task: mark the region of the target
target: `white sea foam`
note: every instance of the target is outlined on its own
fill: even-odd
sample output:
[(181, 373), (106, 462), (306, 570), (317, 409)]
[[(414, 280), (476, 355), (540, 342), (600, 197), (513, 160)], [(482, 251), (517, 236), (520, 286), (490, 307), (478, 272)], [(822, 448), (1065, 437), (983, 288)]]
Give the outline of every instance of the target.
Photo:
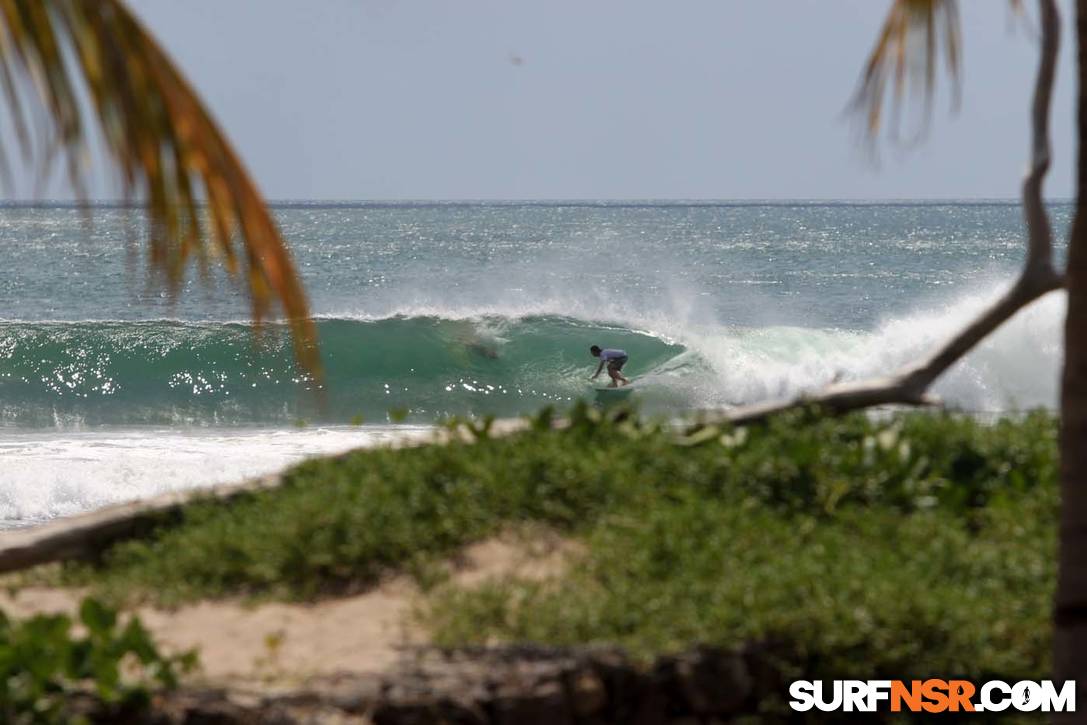
[(428, 428), (413, 426), (365, 426), (296, 430), (204, 430), (188, 432), (175, 430), (123, 430), (76, 433), (25, 432), (0, 434), (0, 527), (24, 525), (168, 492), (199, 488), (272, 472), (303, 459), (425, 434)]
[[(672, 327), (671, 336), (704, 361), (713, 372), (700, 381), (686, 374), (682, 360), (675, 360), (646, 377), (671, 385), (689, 384), (696, 406), (734, 404), (789, 397), (812, 391), (835, 380), (855, 380), (890, 373), (930, 353), (969, 323), (995, 299), (999, 289), (965, 295), (936, 310), (925, 310), (889, 319), (871, 332), (794, 327), (732, 328), (698, 325)], [(997, 412), (1056, 406), (1065, 299), (1062, 293), (1051, 294), (1018, 314), (952, 368), (936, 383), (935, 392), (951, 405), (968, 411)]]

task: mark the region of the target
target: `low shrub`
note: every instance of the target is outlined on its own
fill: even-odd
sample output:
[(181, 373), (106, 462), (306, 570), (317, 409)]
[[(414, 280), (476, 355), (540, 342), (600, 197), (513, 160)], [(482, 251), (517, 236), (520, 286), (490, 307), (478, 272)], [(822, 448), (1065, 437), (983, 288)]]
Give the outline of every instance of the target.
[(73, 721), (73, 713), (66, 707), (75, 692), (92, 694), (103, 705), (125, 712), (146, 705), (152, 688), (176, 686), (178, 675), (196, 665), (195, 653), (166, 657), (159, 652), (147, 631), (135, 616), (122, 625), (115, 611), (91, 597), (82, 601), (79, 616), (82, 634), (73, 633), (73, 621), (67, 615), (39, 615), (23, 620), (10, 620), (0, 613), (0, 720), (6, 723), (65, 723)]
[(830, 419), (803, 412), (777, 418), (767, 425), (733, 430), (701, 426), (678, 434), (674, 427), (579, 406), (572, 411), (566, 428), (552, 429), (550, 411), (542, 412), (529, 432), (493, 439), (478, 425), (475, 442), (392, 450), (361, 450), (339, 458), (311, 460), (290, 470), (284, 486), (231, 503), (207, 502), (187, 507), (179, 524), (163, 527), (150, 538), (117, 545), (98, 567), (72, 569), (70, 576), (119, 598), (149, 597), (166, 603), (239, 594), (295, 599), (369, 586), (384, 572), (426, 557), (441, 555), (519, 521), (538, 521), (572, 535), (590, 535), (599, 522), (633, 517), (644, 523), (676, 501), (694, 500), (721, 514), (754, 510), (783, 522), (786, 529), (826, 525), (862, 510), (892, 522), (933, 510), (970, 530), (995, 507), (1018, 504), (1023, 498), (1053, 499), (1056, 474), (1056, 422), (1044, 412), (991, 424), (951, 414), (902, 414), (880, 419), (859, 415)]

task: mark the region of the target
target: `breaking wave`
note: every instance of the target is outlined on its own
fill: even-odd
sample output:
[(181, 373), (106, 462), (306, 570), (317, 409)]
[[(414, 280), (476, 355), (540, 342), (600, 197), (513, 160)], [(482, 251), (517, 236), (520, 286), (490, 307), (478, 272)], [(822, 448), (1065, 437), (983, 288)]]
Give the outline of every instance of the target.
[[(974, 295), (942, 309), (894, 318), (868, 331), (779, 326), (739, 327), (655, 320), (650, 324), (624, 324), (551, 314), (519, 315), (395, 315), (379, 319), (330, 318), (317, 321), (325, 372), (323, 391), (315, 395), (315, 383), (295, 368), (285, 329), (270, 324), (258, 336), (248, 323), (168, 321), (0, 322), (0, 426), (71, 429), (101, 425), (280, 425), (301, 420), (326, 423), (385, 422), (403, 412), (411, 422), (430, 422), (445, 415), (529, 413), (549, 403), (561, 406), (589, 393), (588, 377), (596, 361), (586, 351), (590, 344), (626, 348), (643, 405), (654, 410), (675, 410), (736, 404), (793, 395), (838, 379), (854, 379), (888, 371), (915, 358), (959, 328), (985, 305), (990, 295)], [(1054, 405), (1064, 301), (1053, 294), (1020, 315), (945, 376), (936, 390), (951, 403), (971, 411), (996, 411)]]

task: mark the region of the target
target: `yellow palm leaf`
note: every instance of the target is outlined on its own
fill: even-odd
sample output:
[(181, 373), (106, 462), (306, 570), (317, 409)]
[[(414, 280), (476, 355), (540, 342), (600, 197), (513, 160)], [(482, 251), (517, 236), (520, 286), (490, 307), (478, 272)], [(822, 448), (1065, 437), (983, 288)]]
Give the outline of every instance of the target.
[[(285, 243), (266, 205), (237, 156), (188, 82), (121, 0), (0, 0), (0, 82), (25, 157), (41, 154), (47, 164), (64, 151), (72, 181), (80, 192), (88, 127), (96, 119), (109, 154), (120, 170), (127, 198), (143, 198), (149, 215), (149, 258), (154, 269), (161, 271), (171, 290), (177, 292), (189, 262), (220, 258), (232, 276), (239, 278), (249, 292), (254, 320), (260, 324), (278, 301), (290, 326), (299, 363), (307, 370), (319, 375), (316, 335), (305, 294)], [(80, 102), (80, 83), (84, 84), (94, 113), (90, 119)]]
[(911, 84), (928, 100), (934, 91), (938, 56), (943, 52), (949, 73), (953, 80), (957, 99), (960, 62), (960, 35), (958, 9), (955, 0), (895, 0), (865, 66), (860, 85), (853, 102), (855, 108), (865, 115), (867, 132), (874, 137), (882, 123), (884, 99), (890, 84), (896, 107)]
[[(929, 104), (935, 89), (938, 59), (942, 53), (954, 87), (954, 103), (958, 104), (961, 61), (961, 40), (959, 14), (956, 0), (894, 0), (874, 47), (865, 65), (859, 88), (853, 100), (853, 108), (864, 114), (868, 134), (874, 137), (882, 125), (884, 100), (889, 90), (896, 108), (911, 85)], [(1022, 11), (1022, 0), (1008, 0), (1014, 12)]]

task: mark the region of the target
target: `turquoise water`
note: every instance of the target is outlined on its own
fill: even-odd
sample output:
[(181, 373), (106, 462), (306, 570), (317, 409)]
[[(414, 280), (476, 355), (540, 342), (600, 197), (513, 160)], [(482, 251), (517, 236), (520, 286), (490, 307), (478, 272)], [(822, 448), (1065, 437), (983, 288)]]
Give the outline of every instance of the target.
[[(835, 375), (858, 376), (913, 353), (949, 320), (961, 318), (1012, 276), (1022, 255), (1020, 210), (1012, 203), (904, 204), (630, 203), (575, 204), (447, 204), (287, 205), (276, 210), (313, 299), (327, 372), (327, 405), (316, 407), (311, 382), (294, 369), (280, 329), (258, 340), (247, 329), (245, 300), (219, 278), (190, 280), (179, 300), (169, 300), (149, 278), (134, 239), (141, 233), (139, 213), (120, 209), (8, 208), (0, 210), (0, 255), (8, 271), (0, 280), (0, 426), (27, 428), (73, 425), (277, 425), (304, 420), (343, 424), (358, 416), (376, 422), (393, 408), (422, 423), (450, 414), (516, 414), (581, 395), (593, 362), (584, 351), (591, 343), (630, 349), (632, 374), (656, 378), (647, 388), (653, 405), (677, 408), (727, 404), (798, 391)], [(996, 380), (960, 393), (962, 406), (989, 409), (1045, 402), (1043, 391), (1018, 401), (1014, 384), (1003, 398)], [(1053, 207), (1057, 228), (1066, 227), (1070, 206)], [(914, 331), (900, 328), (919, 317)]]
[[(945, 339), (1007, 284), (1023, 256), (1019, 205), (1005, 202), (921, 203), (497, 203), (285, 204), (275, 210), (312, 298), (327, 376), (322, 393), (294, 366), (283, 330), (272, 324), (259, 339), (251, 331), (245, 299), (219, 275), (189, 278), (178, 300), (170, 299), (146, 272), (138, 210), (0, 207), (0, 452), (21, 464), (0, 472), (0, 519), (48, 516), (65, 507), (45, 500), (32, 511), (25, 507), (25, 489), (47, 478), (65, 503), (81, 496), (79, 460), (102, 456), (104, 436), (121, 435), (126, 450), (142, 435), (167, 465), (187, 465), (174, 453), (188, 436), (200, 436), (200, 451), (218, 450), (207, 441), (248, 440), (252, 448), (233, 446), (240, 460), (301, 439), (298, 425), (334, 432), (352, 445), (351, 422), (429, 424), (447, 415), (514, 415), (591, 396), (589, 344), (627, 349), (642, 406), (663, 413), (794, 395), (830, 382), (888, 372)], [(1062, 301), (1056, 294), (1026, 312), (941, 381), (937, 391), (953, 406), (973, 411), (999, 411), (1054, 404)], [(118, 457), (116, 483), (138, 497), (153, 472)], [(1054, 204), (1055, 228), (1066, 229), (1072, 207)], [(222, 477), (252, 470), (226, 467)], [(111, 468), (94, 472), (98, 484)], [(82, 506), (98, 505), (95, 493)]]
[(425, 316), (376, 320), (322, 319), (317, 326), (325, 366), (322, 396), (313, 381), (294, 368), (289, 340), (282, 329), (265, 330), (258, 341), (249, 325), (238, 323), (164, 321), (0, 323), (0, 350), (11, 350), (0, 378), (1, 410), (9, 426), (30, 427), (121, 425), (248, 425), (307, 422), (385, 421), (388, 415), (429, 423), (449, 414), (474, 412), (513, 415), (550, 404), (565, 405), (584, 391), (591, 364), (584, 340), (605, 338), (623, 347), (647, 370), (675, 361), (684, 348), (645, 332), (555, 316), (530, 316), (514, 320), (491, 316), (466, 321)]

